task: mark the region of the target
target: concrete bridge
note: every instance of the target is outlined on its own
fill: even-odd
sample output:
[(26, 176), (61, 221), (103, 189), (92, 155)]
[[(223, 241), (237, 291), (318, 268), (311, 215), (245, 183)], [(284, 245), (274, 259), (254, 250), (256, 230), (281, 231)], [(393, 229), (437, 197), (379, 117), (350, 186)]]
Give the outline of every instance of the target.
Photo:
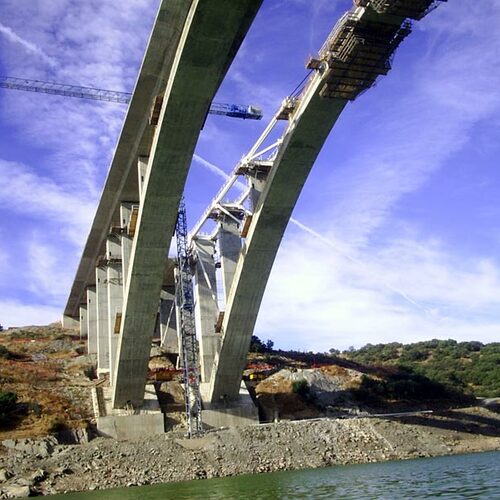
[[(175, 266), (166, 257), (177, 218), (178, 207), (197, 140), (212, 100), (263, 0), (163, 0), (158, 14), (106, 183), (64, 313), (64, 325), (77, 328), (88, 337), (89, 352), (98, 354), (98, 373), (109, 378), (108, 416), (122, 408), (151, 417), (146, 381), (153, 335), (159, 324), (162, 342), (170, 351), (179, 351), (173, 303)], [(256, 419), (256, 411), (242, 383), (242, 372), (266, 284), (282, 238), (302, 188), (322, 146), (347, 103), (372, 86), (379, 77), (388, 73), (394, 52), (411, 30), (411, 20), (421, 20), (438, 2), (433, 0), (355, 0), (354, 5), (336, 24), (317, 56), (309, 60), (310, 77), (297, 94), (286, 98), (257, 143), (239, 163), (190, 235), (197, 335), (199, 339), (201, 390), (205, 422), (209, 425), (239, 424)], [(285, 131), (278, 141), (268, 141), (279, 121), (286, 120)], [(238, 179), (245, 182), (246, 189), (230, 202)], [(143, 427), (160, 425), (155, 417)]]

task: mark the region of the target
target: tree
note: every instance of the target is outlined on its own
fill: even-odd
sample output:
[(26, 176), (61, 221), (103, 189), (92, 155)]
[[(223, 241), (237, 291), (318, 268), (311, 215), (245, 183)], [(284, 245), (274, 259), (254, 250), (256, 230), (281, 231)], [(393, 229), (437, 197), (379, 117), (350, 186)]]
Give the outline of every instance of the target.
[(274, 343), (273, 341), (268, 339), (265, 344), (265, 347), (267, 352), (271, 352), (273, 351)]
[(250, 346), (249, 351), (259, 353), (272, 352), (274, 346), (274, 342), (271, 340), (267, 340), (265, 343), (259, 339), (260, 338), (255, 335), (254, 334), (251, 338)]

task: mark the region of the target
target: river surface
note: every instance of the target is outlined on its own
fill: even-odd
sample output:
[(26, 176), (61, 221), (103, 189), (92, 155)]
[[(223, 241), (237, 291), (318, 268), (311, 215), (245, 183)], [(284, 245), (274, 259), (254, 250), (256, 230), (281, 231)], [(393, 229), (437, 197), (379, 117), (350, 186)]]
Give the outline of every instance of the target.
[(253, 499), (258, 500), (291, 499), (386, 499), (390, 500), (401, 499), (439, 498), (448, 499), (500, 499), (500, 452), (483, 453), (358, 465), (344, 466), (222, 478), (90, 492), (57, 495), (52, 498), (72, 500), (106, 500), (215, 499)]

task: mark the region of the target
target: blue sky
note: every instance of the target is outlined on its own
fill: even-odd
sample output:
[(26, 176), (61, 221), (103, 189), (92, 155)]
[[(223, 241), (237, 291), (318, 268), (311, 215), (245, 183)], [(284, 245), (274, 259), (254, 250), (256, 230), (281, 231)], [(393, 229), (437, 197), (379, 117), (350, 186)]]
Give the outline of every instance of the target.
[[(264, 338), (272, 338), (279, 347), (318, 350), (381, 342), (447, 338), (492, 341), (500, 339), (500, 173), (500, 133), (500, 1), (450, 0), (418, 24), (399, 50), (392, 71), (368, 92), (348, 106), (322, 150), (293, 215), (298, 224), (290, 224), (269, 281), (255, 333)], [(0, 223), (0, 323), (6, 326), (46, 323), (60, 319), (126, 111), (124, 106), (0, 89), (0, 198), (3, 202)], [(123, 0), (118, 10), (113, 0), (2, 0), (0, 7), (0, 74), (130, 91), (133, 87), (159, 0)], [(196, 149), (199, 157), (227, 172), (253, 144), (281, 101), (305, 77), (304, 62), (319, 48), (340, 14), (351, 6), (350, 0), (266, 0), (215, 100), (260, 105), (266, 115), (262, 122), (238, 121), (216, 116), (209, 118)], [(206, 162), (194, 160), (187, 185), (188, 217), (193, 224), (224, 180)]]

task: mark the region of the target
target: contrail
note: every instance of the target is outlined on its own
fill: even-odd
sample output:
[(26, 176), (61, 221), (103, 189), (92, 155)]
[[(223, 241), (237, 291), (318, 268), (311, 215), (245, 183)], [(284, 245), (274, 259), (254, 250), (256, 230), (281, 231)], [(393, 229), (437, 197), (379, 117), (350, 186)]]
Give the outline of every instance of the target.
[[(305, 232), (313, 236), (334, 250), (343, 257), (363, 269), (369, 274), (374, 274), (364, 263), (342, 251), (334, 242), (315, 231), (311, 228), (303, 224), (296, 219), (292, 218), (289, 221)], [(400, 296), (409, 303), (428, 314), (432, 316), (432, 312), (410, 297), (406, 292), (394, 287), (383, 280), (382, 285), (392, 292)]]
[[(196, 154), (194, 154), (193, 159), (208, 170), (218, 176), (226, 180), (230, 179), (232, 177), (221, 168), (215, 165), (207, 160)], [(247, 188), (244, 183), (238, 181), (233, 184), (238, 189), (244, 192)]]
[[(325, 237), (321, 234), (292, 217), (290, 218), (290, 222), (303, 231), (314, 237), (331, 248), (340, 255), (364, 270), (368, 274), (374, 274), (364, 263), (341, 250), (333, 241)], [(391, 285), (384, 281), (380, 283), (390, 291), (401, 297), (410, 304), (415, 307), (432, 316), (434, 314), (421, 304), (414, 300), (405, 292)], [(198, 155), (194, 154), (194, 159), (201, 165), (213, 173), (226, 180), (232, 177), (222, 169)], [(242, 182), (235, 183), (238, 189), (245, 190), (246, 188)]]
[(9, 40), (14, 43), (20, 44), (27, 51), (33, 54), (38, 56), (52, 67), (56, 66), (56, 62), (55, 59), (46, 54), (40, 47), (28, 41), (21, 37), (10, 28), (0, 23), (0, 32)]

